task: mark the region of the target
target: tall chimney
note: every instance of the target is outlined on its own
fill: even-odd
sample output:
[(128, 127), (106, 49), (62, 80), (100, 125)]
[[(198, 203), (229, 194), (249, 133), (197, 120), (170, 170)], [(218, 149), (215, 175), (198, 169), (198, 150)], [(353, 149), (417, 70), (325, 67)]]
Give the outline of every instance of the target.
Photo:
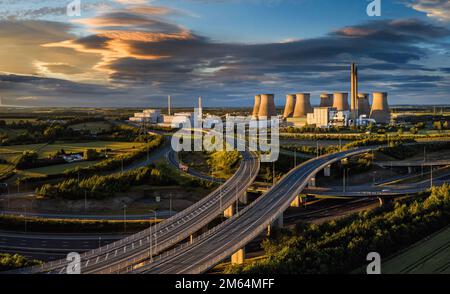
[(377, 92), (373, 93), (373, 103), (371, 112), (370, 117), (376, 121), (378, 123), (389, 123), (390, 121), (391, 116), (390, 109), (388, 103), (388, 94), (385, 92)]
[(355, 120), (358, 116), (358, 102), (357, 104), (358, 97), (358, 68), (356, 64), (352, 62), (351, 69), (351, 108), (352, 116)]
[(320, 96), (320, 107), (332, 107), (333, 103), (333, 95), (331, 94), (326, 93), (322, 93)]
[(198, 103), (199, 113), (198, 115), (201, 120), (203, 118), (202, 105), (202, 99), (201, 95), (198, 99)]
[(348, 93), (340, 93), (338, 92), (333, 94), (333, 107), (337, 109), (339, 111), (347, 111), (349, 110), (348, 97)]
[(310, 94), (308, 93), (300, 93), (296, 94), (296, 101), (293, 118), (302, 118), (306, 117), (308, 113), (312, 113), (313, 109), (310, 102)]
[(171, 113), (171, 97), (169, 94), (168, 99), (168, 114), (170, 117)]
[(276, 116), (276, 111), (274, 101), (274, 95), (272, 94), (262, 94), (259, 108), (258, 117), (261, 118), (271, 118), (272, 116)]
[(255, 97), (254, 106), (252, 114), (252, 118), (254, 118), (254, 119), (258, 118), (259, 110), (261, 102), (261, 95), (256, 95)]
[(295, 108), (296, 96), (293, 94), (288, 94), (286, 97), (286, 102), (283, 118), (287, 118), (292, 117)]

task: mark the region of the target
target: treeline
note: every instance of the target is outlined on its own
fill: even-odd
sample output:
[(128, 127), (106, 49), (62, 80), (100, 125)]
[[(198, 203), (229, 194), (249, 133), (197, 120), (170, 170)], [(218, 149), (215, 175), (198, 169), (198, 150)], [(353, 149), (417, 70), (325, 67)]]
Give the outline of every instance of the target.
[(41, 196), (53, 198), (75, 199), (83, 197), (85, 191), (89, 197), (98, 199), (113, 196), (119, 192), (125, 192), (133, 186), (145, 184), (154, 185), (167, 185), (176, 184), (175, 180), (163, 176), (160, 170), (156, 167), (143, 167), (138, 169), (119, 174), (100, 176), (96, 175), (91, 177), (85, 178), (79, 181), (76, 179), (69, 179), (53, 185), (51, 184), (46, 184), (36, 190), (36, 193)]
[(18, 269), (24, 267), (32, 266), (41, 264), (41, 262), (37, 260), (30, 260), (26, 258), (23, 256), (16, 254), (12, 254), (0, 253), (0, 271), (5, 271)]
[(217, 151), (210, 154), (207, 162), (211, 169), (213, 176), (229, 176), (233, 174), (233, 171), (239, 162), (240, 156), (239, 152), (235, 150), (233, 151), (227, 151)]
[[(93, 220), (71, 219), (52, 219), (29, 217), (6, 215), (0, 215), (0, 229), (7, 231), (20, 231), (24, 230), (25, 219), (28, 232), (32, 232), (67, 233), (100, 233), (119, 233), (124, 231), (124, 220)], [(151, 220), (127, 220), (126, 224), (127, 232), (136, 232), (148, 228), (150, 222), (154, 222), (152, 218)]]
[(164, 137), (160, 135), (152, 135), (151, 140), (144, 146), (130, 152), (112, 157), (86, 167), (77, 167), (70, 169), (65, 170), (62, 174), (56, 175), (43, 176), (29, 177), (24, 177), (19, 180), (22, 182), (39, 182), (52, 179), (61, 178), (59, 177), (71, 178), (80, 176), (81, 177), (88, 177), (94, 174), (112, 171), (120, 169), (122, 166), (126, 166), (145, 156), (149, 151), (149, 153), (153, 151), (163, 144), (164, 140)]
[(418, 143), (414, 145), (407, 145), (401, 144), (399, 145), (382, 148), (379, 151), (396, 159), (401, 160), (423, 153), (424, 151), (428, 152), (432, 152), (441, 150), (450, 149), (450, 142), (434, 142), (429, 144), (421, 143), (423, 144)]
[(82, 199), (86, 194), (89, 198), (100, 199), (111, 197), (120, 192), (125, 192), (132, 187), (145, 184), (157, 186), (178, 185), (186, 187), (189, 186), (194, 187), (203, 186), (209, 188), (213, 186), (206, 182), (174, 175), (168, 167), (163, 164), (157, 166), (141, 167), (141, 168), (122, 173), (102, 176), (97, 175), (79, 180), (75, 178), (68, 179), (55, 184), (46, 184), (36, 189), (36, 193), (40, 196), (52, 198), (75, 199)]
[(389, 256), (411, 245), (450, 224), (450, 185), (433, 188), (429, 196), (394, 202), (377, 209), (360, 213), (337, 221), (328, 222), (321, 225), (305, 224), (298, 226), (296, 232), (290, 231), (279, 232), (274, 238), (265, 240), (263, 245), (267, 258), (261, 261), (245, 266), (232, 267), (227, 270), (231, 273), (262, 274), (327, 274), (348, 273), (366, 264), (366, 257), (369, 252), (378, 252), (385, 257)]
[(312, 147), (314, 146), (300, 146), (290, 145), (282, 146), (282, 148), (292, 151), (309, 154), (320, 155), (329, 154), (337, 152), (342, 148), (342, 150), (348, 150), (359, 147), (368, 146), (374, 146), (388, 144), (393, 147), (407, 143), (413, 143), (416, 141), (410, 138), (394, 137), (388, 137), (390, 138), (382, 137), (375, 137), (373, 138), (366, 138), (358, 140), (342, 145), (342, 147), (334, 145), (326, 146)]

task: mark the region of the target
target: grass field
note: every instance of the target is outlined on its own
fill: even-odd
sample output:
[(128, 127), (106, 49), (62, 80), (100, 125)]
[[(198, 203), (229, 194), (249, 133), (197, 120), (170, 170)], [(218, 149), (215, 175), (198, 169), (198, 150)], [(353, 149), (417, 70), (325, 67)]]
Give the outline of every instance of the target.
[[(38, 152), (40, 158), (45, 158), (59, 150), (63, 149), (67, 152), (82, 152), (87, 149), (111, 149), (110, 154), (117, 154), (129, 152), (135, 149), (142, 147), (145, 143), (131, 142), (121, 142), (99, 141), (92, 141), (94, 142), (74, 143), (57, 142), (54, 144), (34, 144), (26, 145), (4, 146), (0, 146), (0, 158), (13, 163), (24, 151), (34, 151)], [(22, 175), (39, 175), (56, 174), (66, 169), (75, 167), (76, 166), (87, 166), (93, 164), (93, 162), (79, 162), (76, 163), (57, 165), (28, 170), (19, 172)], [(0, 173), (11, 167), (4, 164), (0, 164)]]
[(63, 172), (68, 169), (71, 169), (77, 167), (86, 167), (94, 164), (98, 162), (99, 161), (89, 161), (87, 162), (78, 162), (63, 164), (49, 166), (38, 168), (18, 171), (17, 174), (21, 176), (28, 176), (32, 177), (37, 176), (41, 176), (59, 174)]
[(382, 274), (450, 274), (450, 225), (447, 228), (417, 243), (395, 256), (382, 263)]

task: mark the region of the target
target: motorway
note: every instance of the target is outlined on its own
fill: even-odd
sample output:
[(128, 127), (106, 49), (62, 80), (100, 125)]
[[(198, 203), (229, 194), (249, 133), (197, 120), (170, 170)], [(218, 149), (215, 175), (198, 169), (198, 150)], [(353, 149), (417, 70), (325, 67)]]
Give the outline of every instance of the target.
[(55, 259), (55, 257), (63, 258), (70, 252), (81, 252), (99, 247), (106, 244), (119, 240), (125, 237), (124, 235), (110, 234), (82, 234), (78, 235), (72, 234), (65, 235), (57, 234), (40, 234), (8, 232), (0, 231), (0, 246), (1, 252), (10, 253), (14, 254), (18, 253), (26, 257), (32, 258), (36, 258), (40, 260), (50, 260)]
[[(81, 254), (82, 263), (81, 268), (82, 273), (112, 273), (120, 271), (124, 268), (155, 255), (167, 249), (184, 240), (205, 226), (221, 214), (225, 209), (233, 204), (247, 189), (255, 179), (259, 171), (260, 162), (256, 153), (248, 152), (242, 152), (242, 160), (238, 170), (225, 184), (200, 201), (172, 217), (143, 231), (97, 249)], [(64, 273), (67, 265), (66, 259), (43, 264), (44, 265), (16, 271), (20, 273), (41, 273), (45, 272), (56, 273)]]
[(308, 161), (291, 171), (266, 193), (260, 197), (254, 202), (223, 223), (217, 226), (195, 239), (190, 243), (184, 244), (153, 259), (137, 266), (130, 267), (128, 271), (132, 273), (175, 274), (199, 274), (207, 271), (223, 260), (239, 250), (264, 231), (279, 218), (306, 186), (311, 178), (322, 169), (332, 163), (348, 157), (368, 152), (375, 148), (365, 147), (323, 156)]

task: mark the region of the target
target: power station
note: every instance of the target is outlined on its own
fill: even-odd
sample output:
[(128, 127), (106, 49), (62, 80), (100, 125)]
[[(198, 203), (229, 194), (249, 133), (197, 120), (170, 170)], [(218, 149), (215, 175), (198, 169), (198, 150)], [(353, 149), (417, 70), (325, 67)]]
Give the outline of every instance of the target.
[[(304, 93), (290, 94), (286, 95), (286, 101), (283, 114), (278, 117), (284, 119), (286, 125), (300, 127), (308, 125), (313, 125), (317, 127), (345, 126), (354, 125), (360, 126), (373, 123), (386, 124), (390, 122), (391, 116), (388, 100), (388, 94), (385, 92), (374, 92), (372, 107), (370, 101), (370, 95), (366, 93), (362, 93), (358, 92), (358, 66), (352, 62), (350, 70), (350, 104), (349, 101), (349, 92), (344, 92), (324, 93), (320, 94), (320, 106), (314, 108), (311, 103), (311, 93)], [(274, 94), (260, 94), (254, 96), (254, 105), (251, 116), (243, 117), (232, 117), (228, 113), (226, 118), (247, 122), (251, 119), (268, 120), (278, 116), (276, 110)], [(192, 121), (194, 117), (192, 113), (176, 113), (172, 116), (171, 101), (170, 95), (168, 98), (168, 115), (161, 115), (160, 110), (148, 109), (141, 113), (137, 113), (129, 120), (135, 122), (142, 122), (157, 123), (167, 127), (175, 119), (182, 117)], [(198, 118), (201, 122), (203, 118), (202, 103), (202, 97), (198, 97)]]

